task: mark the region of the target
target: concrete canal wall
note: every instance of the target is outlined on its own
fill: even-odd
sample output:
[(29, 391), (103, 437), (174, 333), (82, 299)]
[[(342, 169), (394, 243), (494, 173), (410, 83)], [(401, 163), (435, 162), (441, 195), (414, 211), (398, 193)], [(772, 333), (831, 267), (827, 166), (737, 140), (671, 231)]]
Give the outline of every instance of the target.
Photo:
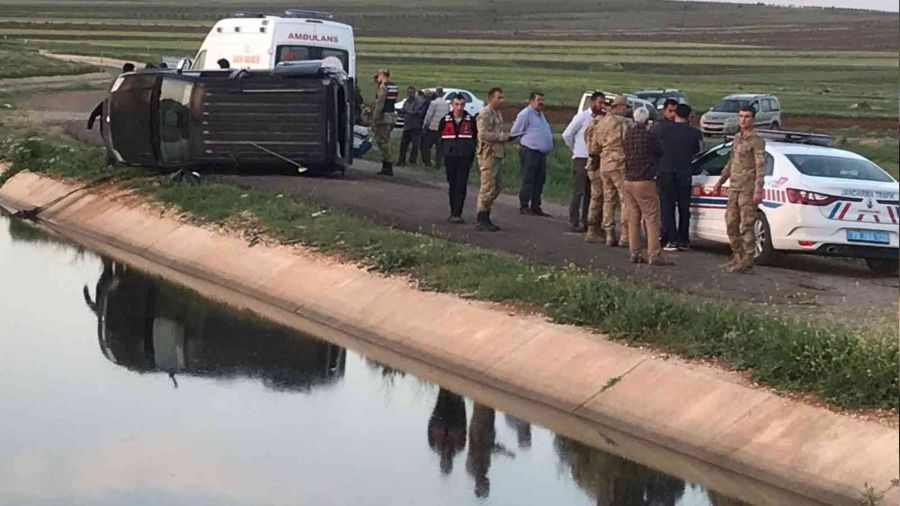
[[(623, 346), (581, 329), (549, 323), (540, 318), (513, 314), (496, 305), (465, 300), (452, 295), (420, 292), (403, 279), (380, 276), (295, 247), (250, 245), (243, 239), (188, 223), (145, 203), (141, 197), (104, 187), (74, 193), (42, 212), (41, 219), (53, 229), (96, 250), (182, 282), (204, 293), (218, 292), (221, 299), (251, 309), (273, 319), (331, 339), (377, 358), (401, 362), (415, 374), (444, 375), (448, 387), (483, 388), (482, 397), (493, 397), (502, 410), (504, 402), (522, 401), (537, 411), (535, 422), (581, 436), (590, 443), (692, 481), (715, 484), (721, 492), (760, 504), (812, 504), (785, 491), (830, 504), (859, 504), (866, 483), (876, 490), (890, 489), (879, 504), (897, 504), (900, 497), (891, 483), (900, 473), (898, 455), (900, 440), (897, 430), (787, 399), (747, 385), (737, 375)], [(41, 206), (71, 192), (76, 186), (26, 172), (16, 175), (0, 189), (0, 202), (17, 209)]]

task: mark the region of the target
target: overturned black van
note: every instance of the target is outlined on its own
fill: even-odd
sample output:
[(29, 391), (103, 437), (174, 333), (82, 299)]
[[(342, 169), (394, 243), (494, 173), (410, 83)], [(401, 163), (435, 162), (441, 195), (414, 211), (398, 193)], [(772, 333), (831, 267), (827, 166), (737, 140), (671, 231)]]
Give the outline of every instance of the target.
[(110, 161), (164, 170), (209, 170), (224, 169), (249, 172), (288, 167), (316, 173), (343, 172), (352, 162), (352, 101), (354, 97), (352, 81), (342, 71), (322, 66), (321, 62), (306, 61), (262, 71), (234, 70), (206, 71), (144, 70), (123, 74), (112, 84), (103, 106), (101, 131)]

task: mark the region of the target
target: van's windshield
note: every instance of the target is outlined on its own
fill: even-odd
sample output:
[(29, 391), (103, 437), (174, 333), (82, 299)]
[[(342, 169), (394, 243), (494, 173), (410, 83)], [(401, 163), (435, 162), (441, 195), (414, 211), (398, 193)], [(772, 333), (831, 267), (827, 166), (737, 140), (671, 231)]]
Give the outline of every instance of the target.
[(750, 102), (746, 100), (729, 99), (725, 99), (720, 101), (713, 106), (712, 111), (717, 112), (735, 113), (739, 112), (741, 107), (749, 105)]
[(328, 58), (337, 58), (343, 66), (343, 71), (349, 73), (349, 55), (347, 51), (338, 49), (315, 46), (291, 45), (282, 45), (277, 48), (275, 63), (314, 60), (322, 60)]

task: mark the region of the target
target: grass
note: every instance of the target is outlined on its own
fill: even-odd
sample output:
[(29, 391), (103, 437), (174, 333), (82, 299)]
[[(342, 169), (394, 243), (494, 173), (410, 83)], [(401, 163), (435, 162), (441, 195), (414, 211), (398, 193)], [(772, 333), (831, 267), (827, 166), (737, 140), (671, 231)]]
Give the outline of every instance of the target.
[(59, 75), (71, 75), (87, 73), (94, 71), (93, 67), (81, 64), (66, 62), (43, 56), (31, 51), (24, 51), (18, 47), (5, 45), (0, 41), (0, 66), (3, 70), (2, 78), (20, 78)]
[[(423, 289), (460, 294), (479, 300), (520, 303), (542, 308), (553, 321), (593, 328), (623, 342), (653, 346), (689, 357), (715, 358), (737, 370), (748, 370), (754, 380), (784, 390), (810, 392), (841, 407), (896, 409), (900, 396), (898, 388), (898, 345), (895, 329), (869, 330), (864, 334), (843, 326), (786, 317), (715, 302), (696, 302), (661, 290), (574, 267), (562, 268), (539, 266), (516, 257), (419, 234), (400, 231), (332, 209), (223, 184), (182, 185), (161, 177), (132, 179), (126, 184), (158, 202), (179, 208), (199, 222), (226, 224), (252, 217), (255, 224), (277, 240), (296, 242), (361, 264), (376, 272), (411, 275)], [(103, 167), (101, 151), (72, 142), (42, 137), (36, 133), (7, 128), (0, 134), (0, 155), (11, 163), (14, 170), (31, 169), (62, 177), (92, 180), (109, 174)]]

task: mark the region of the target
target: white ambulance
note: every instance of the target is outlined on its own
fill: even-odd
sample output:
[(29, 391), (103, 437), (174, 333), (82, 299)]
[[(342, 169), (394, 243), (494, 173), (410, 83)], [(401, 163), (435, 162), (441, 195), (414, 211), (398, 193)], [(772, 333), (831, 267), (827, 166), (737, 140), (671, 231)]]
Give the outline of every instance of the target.
[(224, 58), (232, 69), (273, 69), (280, 62), (319, 60), (340, 64), (351, 78), (356, 79), (356, 59), (353, 28), (349, 25), (333, 21), (333, 16), (329, 13), (313, 11), (287, 10), (284, 16), (240, 13), (231, 18), (218, 21), (208, 34), (190, 66), (194, 70), (215, 70), (220, 68), (218, 62)]

